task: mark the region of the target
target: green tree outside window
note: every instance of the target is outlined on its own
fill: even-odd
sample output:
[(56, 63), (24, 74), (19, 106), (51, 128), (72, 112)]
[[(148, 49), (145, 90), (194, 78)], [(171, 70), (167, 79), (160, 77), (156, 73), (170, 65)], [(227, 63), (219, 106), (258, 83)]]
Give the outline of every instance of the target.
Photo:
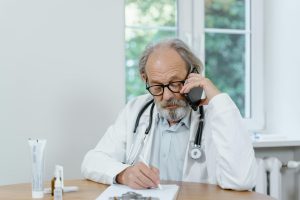
[[(126, 94), (127, 100), (147, 92), (144, 84), (141, 80), (138, 70), (138, 61), (141, 53), (149, 42), (154, 42), (163, 39), (177, 36), (177, 2), (174, 0), (153, 0), (139, 1), (127, 0), (125, 11), (126, 28), (125, 33), (126, 45), (125, 49), (126, 61)], [(245, 35), (241, 34), (235, 34), (213, 33), (210, 32), (205, 34), (205, 75), (213, 81), (221, 91), (228, 93), (236, 103), (243, 116), (245, 113)], [(218, 0), (205, 0), (205, 28), (245, 29), (245, 2), (241, 0), (230, 0), (226, 1)]]

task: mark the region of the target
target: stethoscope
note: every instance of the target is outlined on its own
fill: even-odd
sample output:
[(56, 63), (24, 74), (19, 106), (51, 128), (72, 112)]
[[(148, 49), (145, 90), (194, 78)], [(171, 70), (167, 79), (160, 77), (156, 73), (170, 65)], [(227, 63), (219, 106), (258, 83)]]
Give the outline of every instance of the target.
[[(132, 165), (135, 161), (138, 155), (140, 155), (141, 151), (142, 150), (147, 136), (150, 131), (152, 125), (153, 113), (154, 106), (155, 104), (153, 99), (152, 99), (144, 105), (138, 113), (133, 132), (133, 134), (135, 134), (139, 124), (141, 116), (150, 105), (151, 105), (150, 112), (150, 117), (148, 126), (145, 131), (144, 136), (137, 149), (134, 154), (134, 145), (132, 145), (130, 150), (129, 152), (129, 156), (127, 160), (127, 164), (131, 164)], [(202, 135), (204, 126), (204, 111), (203, 106), (199, 106), (199, 115), (200, 113), (199, 119), (199, 123), (197, 131), (195, 136), (194, 143), (193, 143), (189, 153), (191, 158), (195, 160), (199, 160), (203, 154), (201, 146)]]

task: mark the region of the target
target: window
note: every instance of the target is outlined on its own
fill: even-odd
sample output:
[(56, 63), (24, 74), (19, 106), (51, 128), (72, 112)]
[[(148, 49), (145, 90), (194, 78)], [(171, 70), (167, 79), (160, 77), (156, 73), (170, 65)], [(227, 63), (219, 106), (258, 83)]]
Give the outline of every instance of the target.
[(222, 1), (208, 1), (205, 5), (205, 57), (207, 58), (205, 63), (206, 69), (206, 76), (211, 79), (217, 84), (221, 91), (226, 91), (233, 97), (243, 116), (249, 117), (249, 111), (248, 106), (245, 105), (249, 98), (247, 85), (245, 82), (246, 76), (248, 76), (247, 70), (249, 60), (248, 58), (247, 51), (250, 47), (247, 47), (249, 38), (250, 37), (249, 26), (245, 19), (247, 18), (245, 10), (246, 8), (245, 1), (241, 0), (234, 1)]
[(177, 36), (177, 4), (175, 0), (166, 0), (142, 1), (126, 0), (125, 21), (126, 28), (125, 32), (126, 48), (125, 52), (126, 60), (126, 95), (128, 100), (138, 95), (146, 93), (145, 85), (143, 84), (139, 75), (138, 68), (138, 61), (141, 53), (149, 42), (154, 42), (161, 39), (166, 38), (173, 37)]
[(144, 48), (148, 42), (176, 36), (185, 41), (202, 60), (205, 66), (204, 74), (214, 82), (220, 90), (229, 94), (235, 102), (250, 129), (255, 130), (263, 129), (263, 113), (262, 66), (263, 61), (262, 40), (262, 1), (258, 0), (232, 0), (228, 1), (218, 0), (173, 0), (163, 1), (159, 0), (147, 1), (133, 1), (127, 0), (125, 9), (126, 27), (126, 89), (127, 101), (135, 96), (146, 93), (145, 86), (140, 79), (137, 66), (139, 57)]

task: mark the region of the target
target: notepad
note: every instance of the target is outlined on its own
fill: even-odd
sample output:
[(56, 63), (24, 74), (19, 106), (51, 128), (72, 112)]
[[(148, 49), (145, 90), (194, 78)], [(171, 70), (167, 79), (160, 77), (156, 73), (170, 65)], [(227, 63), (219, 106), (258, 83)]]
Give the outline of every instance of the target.
[(100, 194), (96, 200), (107, 200), (111, 197), (122, 196), (122, 194), (124, 194), (128, 192), (134, 192), (140, 194), (144, 197), (155, 197), (160, 199), (161, 200), (175, 200), (178, 192), (179, 186), (175, 185), (162, 185), (162, 189), (156, 189), (158, 188), (152, 189), (148, 189), (138, 190), (132, 189), (127, 186), (123, 185), (115, 184), (110, 186), (105, 190), (105, 191)]

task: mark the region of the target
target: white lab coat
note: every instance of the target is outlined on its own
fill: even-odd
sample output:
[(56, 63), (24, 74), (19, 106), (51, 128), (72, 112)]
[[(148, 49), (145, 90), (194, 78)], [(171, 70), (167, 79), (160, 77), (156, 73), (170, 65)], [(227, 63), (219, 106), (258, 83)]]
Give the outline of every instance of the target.
[[(238, 109), (228, 95), (223, 93), (214, 97), (205, 108), (205, 124), (202, 139), (202, 145), (205, 156), (205, 162), (199, 162), (192, 160), (189, 155), (190, 149), (190, 145), (187, 147), (182, 176), (182, 181), (193, 182), (198, 182), (216, 184), (225, 189), (244, 190), (248, 190), (254, 187), (257, 168), (253, 149), (250, 137), (244, 125)], [(133, 134), (134, 125), (138, 114), (141, 109), (152, 97), (149, 95), (143, 95), (129, 102), (119, 115), (116, 121), (106, 132), (95, 148), (87, 153), (82, 164), (82, 173), (85, 178), (98, 182), (108, 184), (112, 184), (115, 176), (130, 165), (124, 164), (129, 155), (130, 148), (135, 140), (135, 147), (141, 142), (149, 121), (149, 114), (150, 106), (145, 111), (140, 120), (137, 132)], [(154, 109), (152, 127), (145, 141), (141, 156), (148, 162), (150, 158), (152, 144), (154, 131), (157, 125), (157, 112), (156, 107)], [(199, 121), (199, 112), (192, 112), (189, 141), (193, 141), (195, 136)]]

